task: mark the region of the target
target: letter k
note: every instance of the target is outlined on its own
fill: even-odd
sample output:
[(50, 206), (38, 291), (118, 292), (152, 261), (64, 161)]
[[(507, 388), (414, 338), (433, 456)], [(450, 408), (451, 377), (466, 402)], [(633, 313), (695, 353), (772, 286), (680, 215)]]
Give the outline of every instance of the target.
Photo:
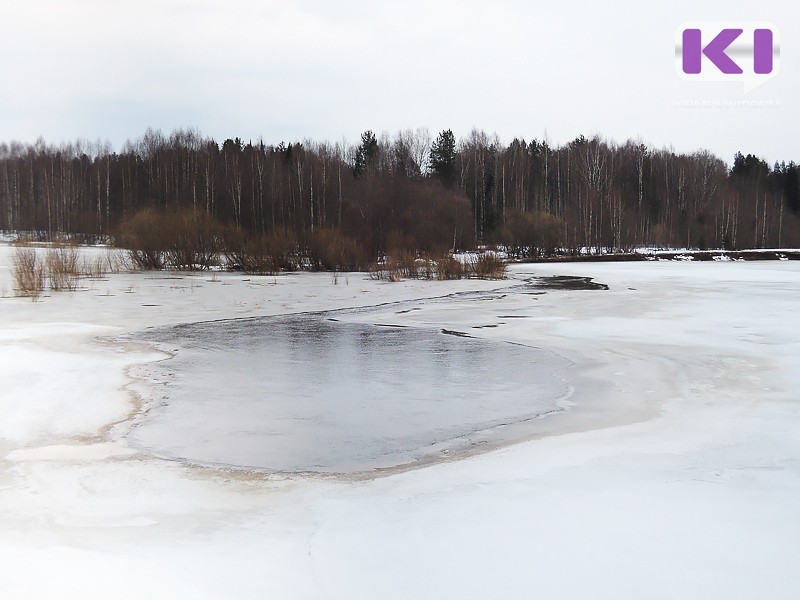
[(739, 74), (743, 73), (742, 69), (724, 52), (739, 36), (744, 31), (740, 29), (724, 29), (718, 33), (716, 37), (703, 48), (701, 41), (701, 29), (686, 29), (683, 33), (682, 62), (684, 74), (699, 74), (701, 70), (701, 60), (703, 53), (723, 74)]

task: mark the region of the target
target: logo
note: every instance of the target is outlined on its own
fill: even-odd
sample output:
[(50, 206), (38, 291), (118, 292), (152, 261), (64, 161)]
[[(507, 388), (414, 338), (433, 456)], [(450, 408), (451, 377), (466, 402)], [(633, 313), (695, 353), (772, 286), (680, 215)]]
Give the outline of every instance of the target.
[(774, 24), (766, 22), (745, 21), (741, 22), (688, 22), (681, 25), (676, 32), (675, 52), (676, 70), (681, 78), (688, 81), (741, 81), (746, 93), (776, 76), (779, 70), (780, 56), (780, 44), (779, 31)]

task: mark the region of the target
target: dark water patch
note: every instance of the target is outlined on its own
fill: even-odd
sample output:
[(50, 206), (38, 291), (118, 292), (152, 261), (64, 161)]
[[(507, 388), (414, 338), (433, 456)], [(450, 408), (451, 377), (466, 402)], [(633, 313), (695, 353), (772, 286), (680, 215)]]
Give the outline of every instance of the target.
[(470, 338), (474, 337), (464, 332), (452, 330), (445, 329), (441, 329), (441, 333), (446, 335), (450, 335), (458, 337), (466, 338)]
[(607, 290), (610, 288), (605, 284), (596, 282), (590, 277), (564, 276), (551, 276), (549, 277), (538, 277), (531, 280), (529, 284), (539, 289), (556, 290), (568, 290), (572, 291), (581, 290)]
[(155, 328), (126, 338), (135, 341), (155, 342), (165, 348), (178, 349), (174, 358), (144, 367), (138, 374), (154, 382), (146, 409), (128, 433), (128, 441), (135, 447), (165, 458), (202, 464), (280, 472), (362, 472), (428, 461), (502, 440), (502, 425), (526, 423), (560, 408), (558, 399), (569, 394), (569, 386), (553, 372), (569, 365), (565, 359), (543, 350), (414, 327), (396, 328), (327, 320), (327, 315), (306, 315), (287, 317), (241, 319)]

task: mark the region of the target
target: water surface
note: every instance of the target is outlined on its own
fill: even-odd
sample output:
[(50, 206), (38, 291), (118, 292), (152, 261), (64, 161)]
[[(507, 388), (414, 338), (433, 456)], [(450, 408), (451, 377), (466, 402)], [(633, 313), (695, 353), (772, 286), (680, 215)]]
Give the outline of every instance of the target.
[(356, 472), (391, 467), (463, 450), (498, 438), (504, 425), (529, 420), (557, 409), (557, 399), (568, 393), (568, 385), (552, 372), (566, 366), (565, 360), (549, 352), (521, 345), (448, 335), (437, 329), (388, 327), (335, 321), (320, 315), (213, 322), (154, 329), (133, 337), (140, 340), (155, 341), (177, 351), (176, 357), (149, 367), (150, 375), (161, 381), (154, 406), (139, 419), (129, 434), (131, 444), (159, 455), (199, 463), (286, 472)]

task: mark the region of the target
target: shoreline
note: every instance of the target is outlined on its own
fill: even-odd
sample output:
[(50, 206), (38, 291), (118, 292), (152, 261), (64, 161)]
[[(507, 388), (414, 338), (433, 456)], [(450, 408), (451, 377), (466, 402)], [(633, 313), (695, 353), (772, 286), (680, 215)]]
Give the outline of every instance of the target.
[(800, 249), (761, 249), (727, 250), (720, 249), (698, 250), (683, 249), (679, 250), (635, 250), (627, 252), (568, 255), (557, 255), (549, 257), (538, 257), (518, 259), (513, 264), (574, 263), (661, 261), (695, 261), (699, 262), (716, 261), (769, 261), (800, 260)]

